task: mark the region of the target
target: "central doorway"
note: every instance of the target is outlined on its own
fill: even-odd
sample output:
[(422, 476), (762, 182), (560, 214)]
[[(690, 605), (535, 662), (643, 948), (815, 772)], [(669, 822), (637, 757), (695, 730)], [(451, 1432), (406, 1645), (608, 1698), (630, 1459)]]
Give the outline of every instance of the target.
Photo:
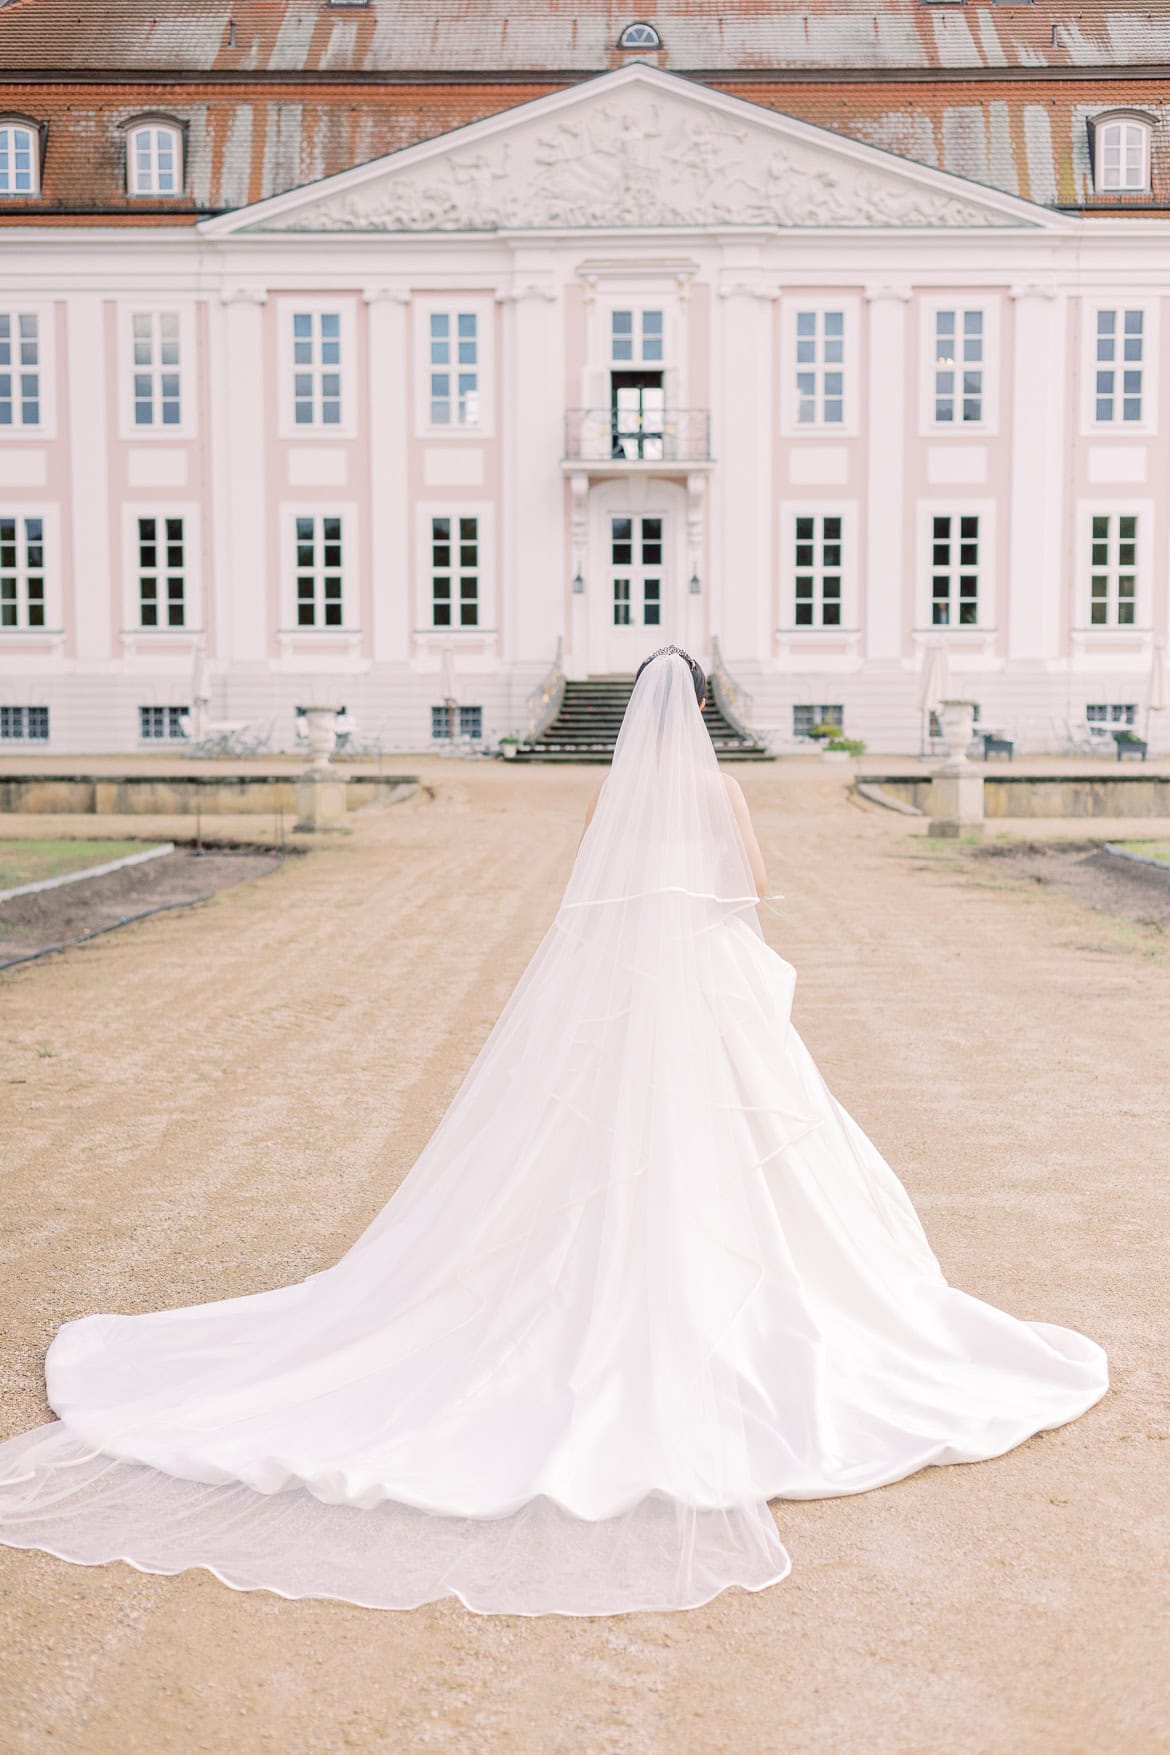
[(592, 674), (632, 674), (653, 649), (678, 639), (682, 610), (680, 580), (685, 529), (685, 493), (677, 482), (644, 476), (639, 478), (616, 478), (594, 487), (590, 495), (588, 670)]

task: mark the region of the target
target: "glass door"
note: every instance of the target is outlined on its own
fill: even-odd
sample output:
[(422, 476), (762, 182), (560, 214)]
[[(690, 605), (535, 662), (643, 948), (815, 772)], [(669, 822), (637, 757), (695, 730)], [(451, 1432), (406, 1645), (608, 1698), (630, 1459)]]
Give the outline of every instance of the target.
[(613, 515), (609, 521), (609, 668), (616, 673), (635, 670), (658, 636), (664, 621), (664, 518), (660, 515), (632, 515)]

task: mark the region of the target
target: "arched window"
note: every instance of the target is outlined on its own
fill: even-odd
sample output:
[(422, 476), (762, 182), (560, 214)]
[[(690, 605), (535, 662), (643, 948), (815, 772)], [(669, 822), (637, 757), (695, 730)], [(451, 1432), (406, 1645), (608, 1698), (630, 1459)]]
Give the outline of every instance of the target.
[(39, 150), (39, 131), (33, 123), (13, 118), (0, 118), (0, 197), (8, 195), (34, 195), (39, 193), (40, 179)]
[(1143, 118), (1129, 113), (1097, 118), (1093, 132), (1094, 187), (1097, 193), (1118, 192), (1142, 192), (1150, 189), (1150, 157), (1151, 123)]
[(619, 39), (618, 48), (626, 50), (658, 50), (662, 45), (658, 32), (649, 24), (642, 22), (635, 22), (624, 28)]
[(172, 196), (181, 194), (183, 189), (183, 134), (180, 125), (163, 120), (152, 119), (135, 123), (127, 132), (127, 193), (136, 196), (155, 195)]

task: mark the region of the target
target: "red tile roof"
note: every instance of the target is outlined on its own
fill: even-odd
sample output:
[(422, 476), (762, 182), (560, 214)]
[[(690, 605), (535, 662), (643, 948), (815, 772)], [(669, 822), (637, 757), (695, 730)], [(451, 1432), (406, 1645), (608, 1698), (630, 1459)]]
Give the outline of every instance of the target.
[(1015, 0), (738, 0), (545, 0), (368, 0), (367, 4), (329, 4), (327, 0), (121, 0), (113, 7), (82, 0), (0, 0), (0, 66), (12, 71), (113, 69), (124, 73), (170, 71), (262, 74), (322, 71), (332, 74), (594, 72), (625, 58), (615, 48), (621, 29), (638, 18), (652, 23), (661, 35), (662, 54), (645, 56), (674, 71), (769, 69), (1019, 69), (1170, 65), (1170, 12), (1164, 0)]

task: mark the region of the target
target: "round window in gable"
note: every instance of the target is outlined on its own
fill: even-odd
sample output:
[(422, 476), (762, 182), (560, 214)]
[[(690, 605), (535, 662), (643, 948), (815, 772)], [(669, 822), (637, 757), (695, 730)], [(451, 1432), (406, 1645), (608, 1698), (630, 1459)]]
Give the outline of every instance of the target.
[(656, 50), (661, 48), (662, 44), (658, 33), (652, 25), (642, 22), (635, 22), (624, 28), (619, 39), (618, 48), (625, 50)]

